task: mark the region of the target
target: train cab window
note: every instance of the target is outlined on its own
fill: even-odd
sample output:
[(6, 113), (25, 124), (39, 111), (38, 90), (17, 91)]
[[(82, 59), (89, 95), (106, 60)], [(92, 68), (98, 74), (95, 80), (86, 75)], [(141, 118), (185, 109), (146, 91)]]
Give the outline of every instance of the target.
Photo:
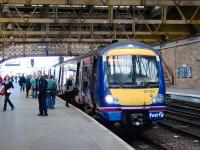
[(108, 56), (107, 59), (107, 72), (109, 84), (110, 87), (115, 87), (119, 88), (119, 87), (123, 88), (134, 87), (157, 87), (158, 85), (158, 72), (156, 62), (156, 58), (153, 56), (149, 56), (126, 55), (122, 56)]

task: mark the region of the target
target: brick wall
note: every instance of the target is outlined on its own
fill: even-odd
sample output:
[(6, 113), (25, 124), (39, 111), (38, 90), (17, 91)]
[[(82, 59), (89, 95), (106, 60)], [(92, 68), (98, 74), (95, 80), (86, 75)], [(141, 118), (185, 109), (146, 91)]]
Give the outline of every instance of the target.
[[(175, 78), (175, 85), (176, 87), (195, 88), (200, 88), (200, 42), (196, 42), (198, 43), (187, 44), (175, 47), (163, 49), (161, 51), (162, 56), (165, 61), (173, 70), (173, 71)], [(183, 64), (185, 64), (187, 68), (190, 67), (192, 67), (192, 78), (186, 77), (188, 78), (182, 78), (182, 76), (179, 78), (176, 77), (176, 69), (179, 68), (180, 68), (180, 74)]]

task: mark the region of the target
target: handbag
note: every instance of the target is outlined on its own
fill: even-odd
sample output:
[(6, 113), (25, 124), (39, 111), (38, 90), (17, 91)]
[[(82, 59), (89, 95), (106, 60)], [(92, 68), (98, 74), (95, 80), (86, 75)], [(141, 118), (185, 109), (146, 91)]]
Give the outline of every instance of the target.
[(7, 89), (7, 93), (12, 93), (12, 88), (8, 88), (10, 89)]
[(0, 94), (0, 95), (4, 96), (6, 91), (5, 90), (4, 86), (2, 89), (1, 87)]
[(32, 87), (29, 91), (29, 96), (32, 96)]

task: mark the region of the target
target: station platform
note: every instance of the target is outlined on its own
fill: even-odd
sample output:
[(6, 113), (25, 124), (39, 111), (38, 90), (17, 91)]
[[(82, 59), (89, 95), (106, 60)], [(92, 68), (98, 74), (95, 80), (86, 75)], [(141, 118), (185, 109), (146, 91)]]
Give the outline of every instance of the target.
[(171, 98), (174, 99), (186, 101), (190, 102), (199, 103), (200, 103), (200, 89), (185, 88), (181, 88), (172, 87), (168, 88), (167, 87), (166, 93), (168, 96), (169, 94)]
[[(38, 103), (37, 99), (25, 98), (25, 92), (19, 92), (19, 88), (15, 89), (10, 98), (14, 105), (15, 105), (15, 109), (12, 111), (8, 105), (6, 112), (0, 112), (0, 150), (64, 150), (62, 149), (72, 150), (127, 150), (134, 149), (126, 143), (121, 139), (100, 124), (96, 121), (82, 112), (76, 108), (72, 106), (68, 108), (65, 107), (65, 102), (57, 97), (56, 102), (56, 106), (54, 110), (49, 110), (48, 112), (49, 116), (43, 117), (37, 116), (38, 112)], [(4, 97), (0, 96), (0, 108), (3, 109), (3, 101)]]

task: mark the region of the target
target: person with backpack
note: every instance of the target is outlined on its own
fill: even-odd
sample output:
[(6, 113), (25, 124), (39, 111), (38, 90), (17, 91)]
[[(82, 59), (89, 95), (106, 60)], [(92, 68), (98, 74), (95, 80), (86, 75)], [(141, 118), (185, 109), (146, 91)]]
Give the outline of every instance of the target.
[(30, 97), (29, 96), (29, 92), (31, 88), (31, 84), (30, 79), (31, 81), (31, 77), (32, 76), (28, 75), (25, 81), (26, 91), (26, 98)]
[(47, 102), (48, 108), (50, 108), (54, 109), (55, 105), (55, 100), (57, 88), (57, 84), (55, 80), (54, 79), (53, 75), (50, 75), (48, 80), (47, 95)]
[(37, 98), (37, 89), (36, 82), (37, 84), (36, 75), (33, 75), (33, 76), (30, 81), (31, 82), (32, 94), (32, 98)]

